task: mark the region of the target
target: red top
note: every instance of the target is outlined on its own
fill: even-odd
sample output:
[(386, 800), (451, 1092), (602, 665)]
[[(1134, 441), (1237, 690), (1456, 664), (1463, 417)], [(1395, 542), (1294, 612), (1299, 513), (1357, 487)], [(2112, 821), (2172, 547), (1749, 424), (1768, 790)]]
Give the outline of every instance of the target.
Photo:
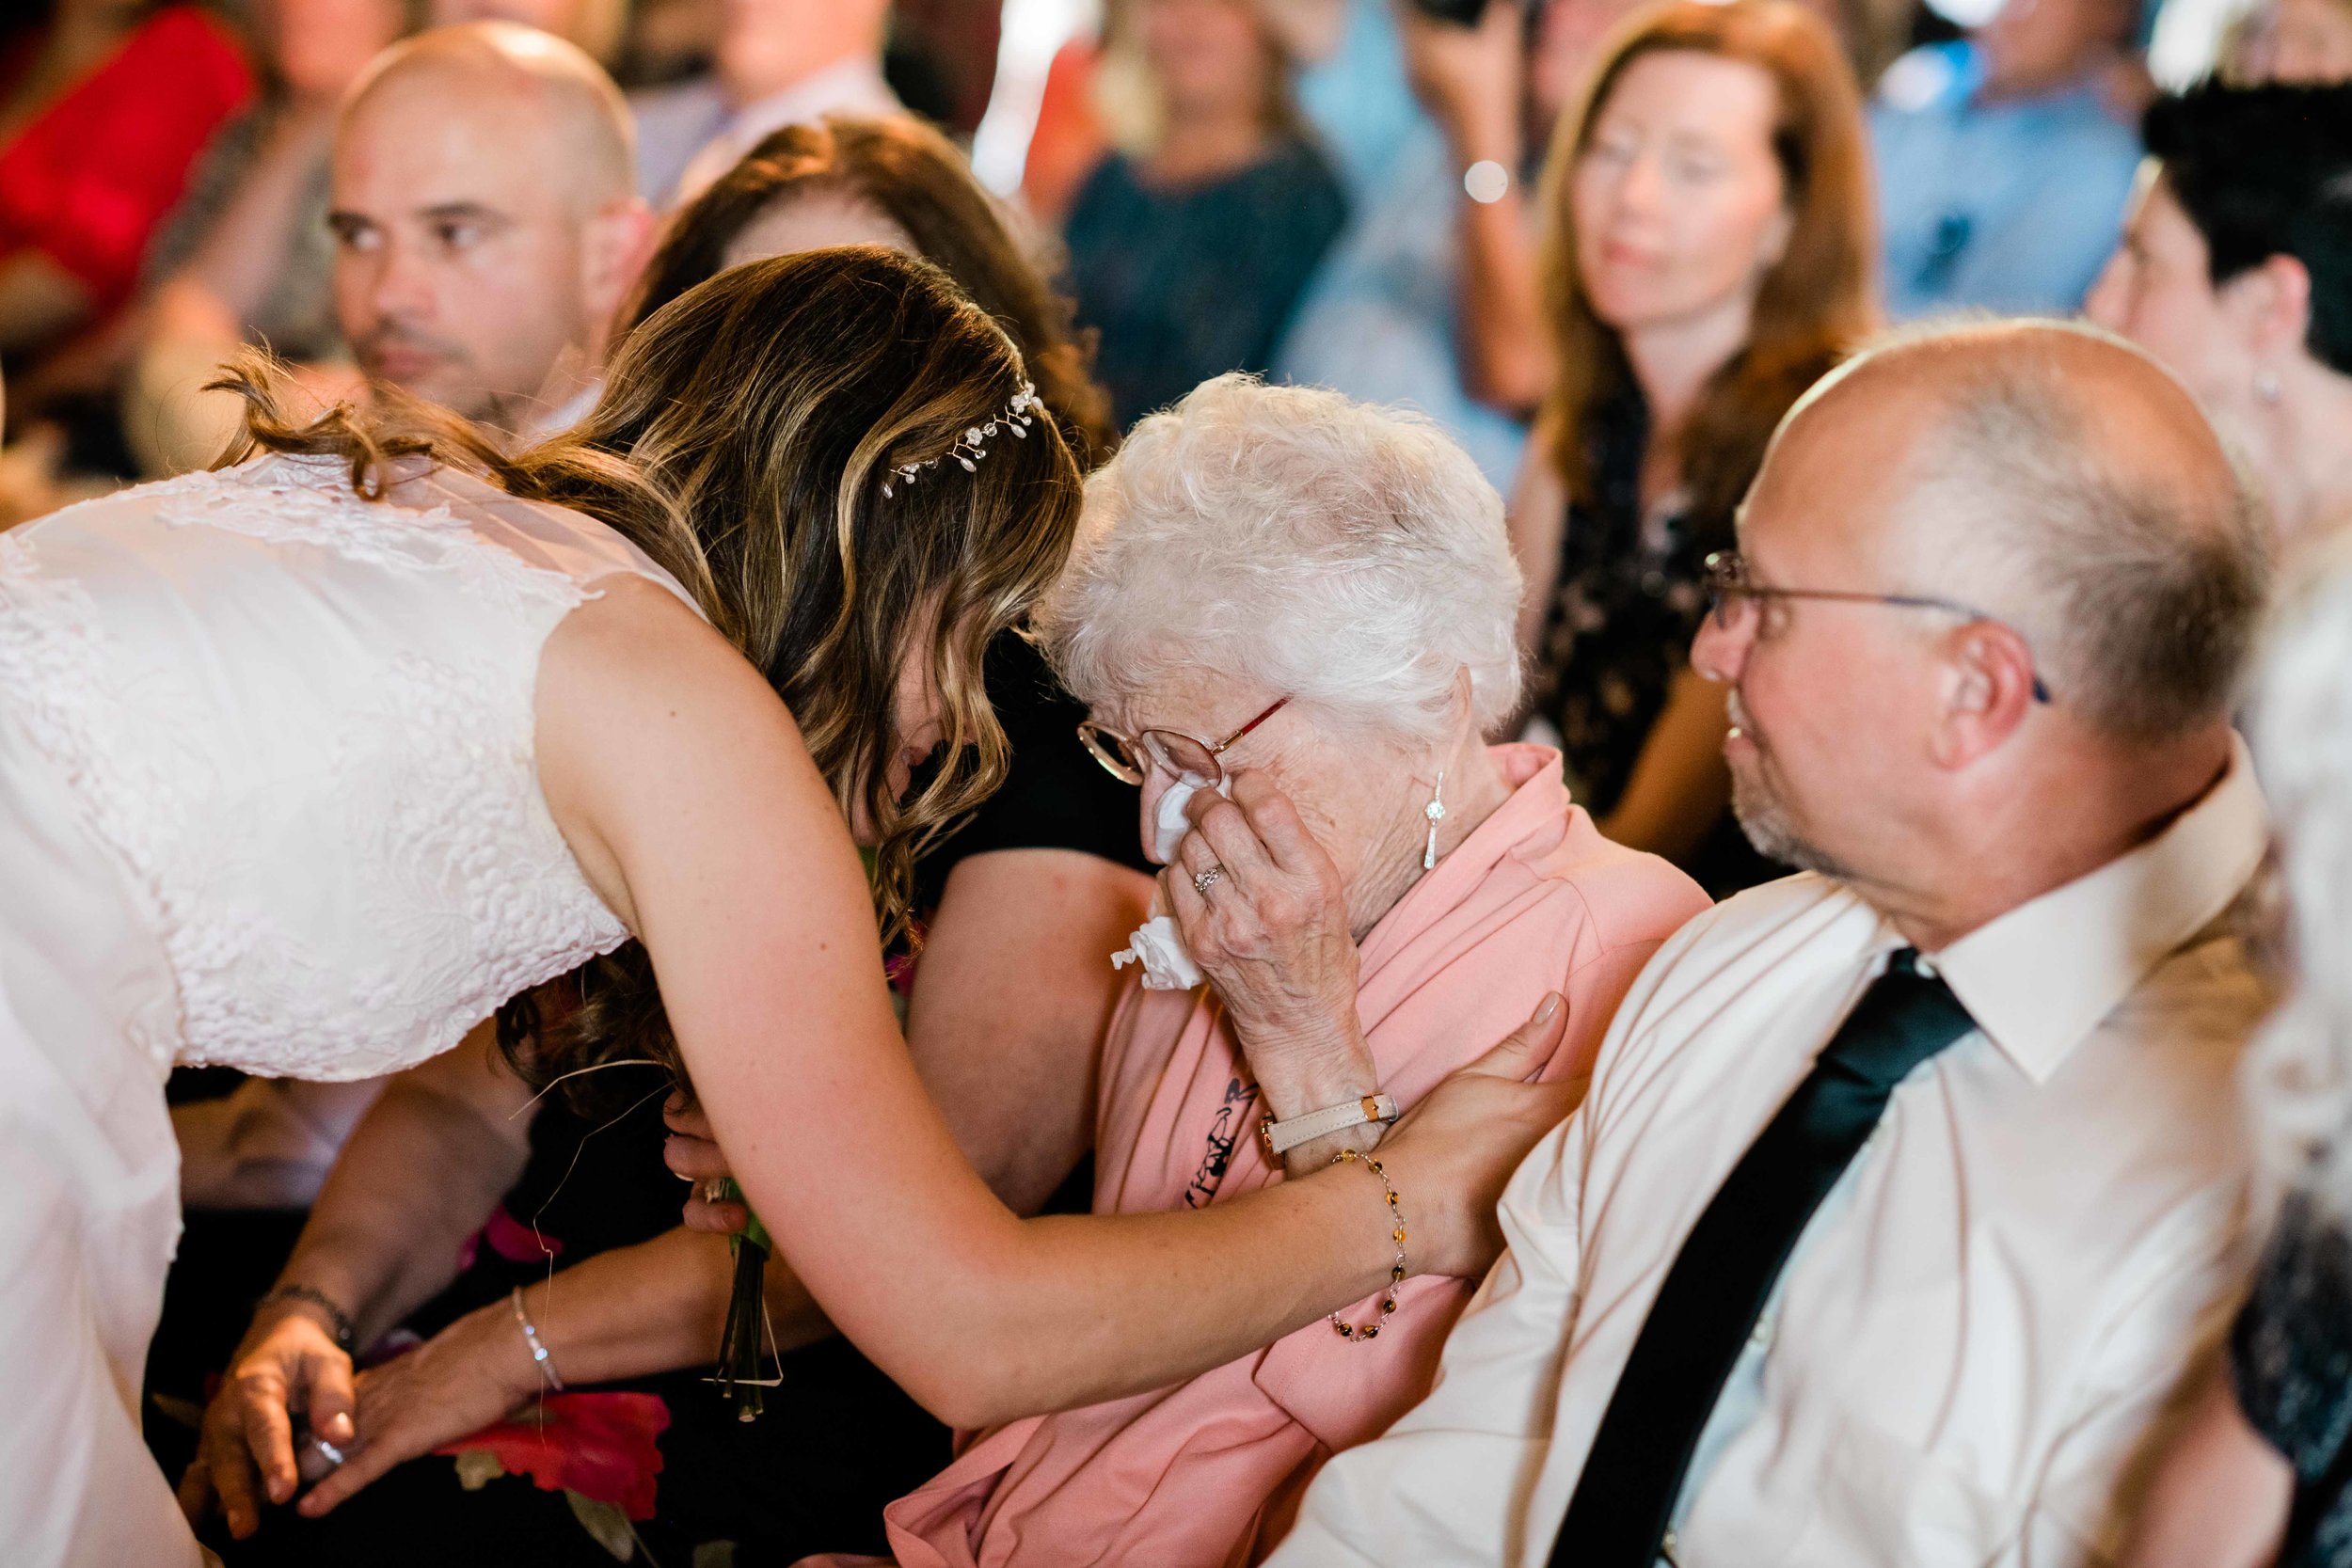
[[(192, 164), (217, 128), (253, 97), (254, 80), (230, 33), (191, 5), (163, 8), (138, 27), (109, 59), (56, 100), (0, 150), (0, 260), (37, 248), (89, 289), (102, 313), (123, 302), (135, 286), (143, 251), (153, 230), (179, 199)], [(28, 64), (23, 56), (0, 63), (0, 77), (14, 76)]]

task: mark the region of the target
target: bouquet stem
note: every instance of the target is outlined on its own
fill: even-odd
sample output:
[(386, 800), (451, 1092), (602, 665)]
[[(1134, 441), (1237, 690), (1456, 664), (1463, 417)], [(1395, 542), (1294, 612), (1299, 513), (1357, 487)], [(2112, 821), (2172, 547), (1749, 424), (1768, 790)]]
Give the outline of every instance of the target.
[[(771, 1238), (755, 1213), (743, 1232), (729, 1239), (734, 1263), (731, 1291), (715, 1378), (723, 1396), (733, 1402), (738, 1419), (748, 1423), (763, 1412), (763, 1389), (771, 1381), (763, 1376), (767, 1345), (764, 1269), (771, 1251)], [(744, 1201), (740, 1188), (730, 1178), (725, 1194), (730, 1201)]]

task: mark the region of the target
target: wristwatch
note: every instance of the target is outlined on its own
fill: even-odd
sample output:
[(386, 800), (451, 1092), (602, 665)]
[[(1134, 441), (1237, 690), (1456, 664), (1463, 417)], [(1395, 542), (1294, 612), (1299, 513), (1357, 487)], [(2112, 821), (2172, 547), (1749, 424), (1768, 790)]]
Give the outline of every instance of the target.
[(1385, 1123), (1394, 1121), (1400, 1114), (1393, 1097), (1382, 1092), (1279, 1121), (1269, 1114), (1262, 1117), (1259, 1128), (1263, 1146), (1270, 1159), (1278, 1159), (1288, 1149), (1343, 1129), (1375, 1122)]

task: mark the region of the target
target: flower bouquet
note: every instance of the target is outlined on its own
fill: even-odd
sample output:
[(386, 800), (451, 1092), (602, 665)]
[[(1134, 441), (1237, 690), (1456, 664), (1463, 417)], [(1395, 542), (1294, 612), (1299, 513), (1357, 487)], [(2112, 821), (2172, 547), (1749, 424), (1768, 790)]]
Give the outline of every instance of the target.
[(750, 1422), (763, 1411), (763, 1388), (774, 1386), (779, 1380), (765, 1376), (765, 1353), (773, 1339), (768, 1329), (763, 1272), (773, 1248), (771, 1235), (749, 1205), (739, 1184), (730, 1177), (723, 1187), (726, 1201), (745, 1204), (748, 1220), (744, 1229), (729, 1237), (733, 1264), (732, 1285), (714, 1381), (733, 1402), (739, 1421)]

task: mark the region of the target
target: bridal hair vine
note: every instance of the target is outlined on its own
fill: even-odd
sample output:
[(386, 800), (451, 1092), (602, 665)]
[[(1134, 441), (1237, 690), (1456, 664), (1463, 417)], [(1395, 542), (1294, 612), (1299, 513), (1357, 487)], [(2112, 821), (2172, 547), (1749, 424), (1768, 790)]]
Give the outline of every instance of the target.
[(967, 472), (976, 472), (977, 462), (987, 455), (984, 443), (1005, 427), (1015, 436), (1025, 439), (1034, 421), (1033, 410), (1042, 406), (1032, 383), (1025, 380), (1002, 412), (991, 418), (985, 424), (966, 429), (960, 439), (947, 452), (921, 462), (902, 465), (892, 470), (892, 478), (885, 481), (881, 491), (885, 499), (894, 496), (894, 484), (913, 484), (923, 471), (951, 457)]

